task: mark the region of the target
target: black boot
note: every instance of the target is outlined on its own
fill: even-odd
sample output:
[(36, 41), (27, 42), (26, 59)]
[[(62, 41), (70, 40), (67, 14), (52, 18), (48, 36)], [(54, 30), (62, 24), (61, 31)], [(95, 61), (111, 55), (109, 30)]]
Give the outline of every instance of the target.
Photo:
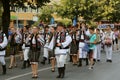
[(61, 78), (61, 74), (62, 68), (58, 68), (58, 76), (55, 78)]
[(30, 62), (28, 58), (27, 63), (27, 67), (30, 67)]
[(6, 73), (6, 65), (2, 65), (3, 71), (3, 73), (1, 74), (5, 75)]
[(78, 67), (81, 67), (82, 65), (82, 59), (79, 59)]
[(48, 59), (45, 57), (43, 57), (43, 61), (42, 59), (41, 64), (45, 65), (45, 61)]
[(50, 64), (50, 59), (48, 59), (48, 64)]
[(94, 62), (96, 62), (96, 59), (93, 59)]
[(62, 70), (61, 74), (61, 78), (64, 78), (65, 74), (65, 70), (66, 66), (65, 64), (63, 68), (62, 66), (62, 68), (61, 72)]
[(25, 69), (26, 67), (26, 62), (28, 61), (25, 61), (24, 60), (23, 65), (21, 69)]
[(69, 62), (73, 62), (72, 59), (72, 55), (70, 55), (70, 59)]
[(86, 66), (88, 66), (89, 65), (88, 58), (86, 58)]

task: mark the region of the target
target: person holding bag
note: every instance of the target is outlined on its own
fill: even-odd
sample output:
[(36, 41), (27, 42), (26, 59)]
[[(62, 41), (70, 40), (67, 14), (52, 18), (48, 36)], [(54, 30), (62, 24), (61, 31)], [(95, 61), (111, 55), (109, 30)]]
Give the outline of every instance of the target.
[(89, 68), (90, 70), (93, 69), (94, 59), (94, 52), (96, 45), (96, 34), (94, 32), (94, 27), (90, 27), (89, 29), (90, 35), (91, 33), (89, 41), (86, 42), (89, 44), (89, 52), (88, 52), (90, 64), (89, 63)]

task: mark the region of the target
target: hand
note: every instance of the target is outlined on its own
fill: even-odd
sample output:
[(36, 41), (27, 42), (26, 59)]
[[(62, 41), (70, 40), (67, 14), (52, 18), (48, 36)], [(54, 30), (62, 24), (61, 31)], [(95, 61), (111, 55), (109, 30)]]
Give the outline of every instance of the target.
[(57, 46), (61, 46), (61, 43), (58, 43)]

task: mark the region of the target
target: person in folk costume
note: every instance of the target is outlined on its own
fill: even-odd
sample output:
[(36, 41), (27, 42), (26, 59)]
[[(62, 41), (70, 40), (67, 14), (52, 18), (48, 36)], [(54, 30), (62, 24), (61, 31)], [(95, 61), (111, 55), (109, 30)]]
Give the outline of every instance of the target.
[(31, 34), (27, 37), (26, 42), (30, 42), (30, 47), (29, 58), (32, 70), (32, 78), (37, 78), (38, 76), (38, 65), (40, 53), (41, 44), (44, 44), (42, 43), (41, 42), (41, 37), (39, 33), (38, 35), (38, 27), (33, 26), (32, 29), (32, 34)]
[(22, 46), (21, 48), (22, 45), (22, 28), (18, 28), (17, 30), (17, 34), (19, 34), (19, 35), (21, 38), (21, 39), (18, 43), (18, 48), (20, 59), (22, 62), (23, 60), (24, 55), (23, 57)]
[[(70, 52), (70, 47), (68, 52), (69, 54), (69, 62), (73, 62), (72, 56)], [(71, 26), (73, 25), (68, 25), (66, 29), (66, 32), (71, 33)]]
[(28, 68), (30, 66), (30, 62), (29, 59), (28, 54), (30, 50), (30, 42), (26, 43), (26, 40), (29, 35), (30, 35), (29, 30), (29, 26), (25, 26), (23, 27), (22, 40), (22, 46), (24, 59), (22, 69), (25, 69), (26, 68), (26, 64)]
[(114, 46), (116, 42), (116, 50), (120, 49), (119, 48), (118, 44), (119, 32), (119, 31), (116, 27), (114, 30), (115, 40), (113, 40), (113, 50), (115, 50)]
[(85, 60), (86, 61), (86, 65), (88, 65), (87, 51), (84, 51), (83, 48), (85, 46), (85, 42), (87, 39), (86, 31), (85, 24), (83, 22), (81, 25), (81, 29), (79, 30), (77, 34), (79, 37), (79, 51), (78, 49), (79, 60), (78, 67), (81, 67), (82, 65), (82, 60)]
[(55, 39), (55, 55), (58, 69), (58, 74), (60, 74), (56, 77), (59, 78), (64, 78), (65, 72), (65, 66), (67, 55), (69, 48), (69, 46), (72, 41), (72, 40), (71, 36), (67, 33), (66, 33), (64, 29), (64, 25), (62, 23), (58, 23), (57, 26), (57, 30), (58, 32)]
[(95, 30), (96, 36), (96, 46), (94, 52), (94, 62), (98, 61), (99, 63), (101, 56), (101, 44), (102, 40), (101, 37), (100, 30), (96, 28)]
[(101, 44), (101, 51), (104, 50), (104, 39), (103, 34), (104, 36), (104, 30), (102, 29), (101, 28), (100, 32)]
[(104, 41), (105, 47), (106, 57), (107, 61), (106, 59), (107, 62), (112, 62), (112, 41), (115, 40), (115, 36), (112, 30), (111, 31), (111, 26), (109, 25), (107, 25), (106, 32), (104, 34)]
[(90, 37), (89, 41), (86, 42), (89, 44), (89, 54), (88, 52), (89, 59), (89, 63), (90, 61), (89, 65), (89, 69), (93, 69), (94, 59), (94, 52), (95, 48), (96, 44), (95, 46), (96, 42), (96, 34), (94, 32), (94, 27), (90, 27), (89, 30), (89, 31), (91, 35), (88, 37)]
[(76, 38), (77, 50), (77, 62), (79, 62), (79, 35), (78, 34), (80, 29), (80, 24), (78, 25), (77, 23), (76, 26)]
[(49, 53), (49, 57), (51, 64), (52, 67), (51, 70), (53, 73), (55, 70), (55, 62), (56, 64), (54, 49), (55, 51), (54, 46), (56, 44), (54, 44), (56, 32), (56, 27), (55, 26), (51, 26), (50, 28), (49, 41), (48, 39), (49, 46), (48, 47)]
[(77, 52), (78, 52), (77, 48), (76, 35), (76, 27), (74, 26), (75, 27), (71, 27), (71, 32), (69, 34), (71, 35), (72, 41), (70, 45), (70, 55), (72, 55), (72, 59), (73, 65), (77, 65)]
[(42, 59), (41, 64), (43, 64), (43, 66), (48, 58), (48, 50), (47, 45), (48, 47), (48, 41), (49, 31), (49, 27), (47, 26), (45, 27), (44, 36), (44, 42), (45, 40), (44, 45), (45, 43), (44, 48), (44, 49), (43, 53), (44, 51), (43, 56), (43, 61)]
[(2, 73), (4, 76), (6, 73), (6, 66), (5, 57), (6, 51), (6, 47), (8, 43), (8, 41), (6, 36), (2, 31), (0, 27), (0, 61), (2, 65), (3, 72)]
[(17, 49), (18, 45), (18, 44), (20, 41), (22, 39), (20, 34), (18, 34), (16, 28), (12, 27), (11, 30), (12, 34), (8, 36), (10, 37), (8, 37), (9, 39), (8, 38), (10, 45), (10, 53), (11, 57), (10, 58), (10, 62), (9, 69), (12, 69), (13, 66), (17, 67), (16, 62), (15, 56), (18, 50), (17, 51), (18, 47)]

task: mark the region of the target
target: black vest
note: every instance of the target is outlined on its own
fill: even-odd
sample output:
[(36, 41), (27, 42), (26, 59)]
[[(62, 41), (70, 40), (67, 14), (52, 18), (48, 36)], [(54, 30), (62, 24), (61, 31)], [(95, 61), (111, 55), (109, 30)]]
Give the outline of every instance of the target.
[(2, 43), (4, 39), (3, 33), (0, 33), (0, 43)]
[[(79, 39), (80, 42), (84, 42), (84, 40), (88, 40), (89, 38), (85, 33), (85, 31), (80, 30)], [(81, 39), (81, 35), (83, 35), (84, 39)]]
[[(0, 33), (0, 44), (3, 43), (4, 39), (4, 34), (2, 33)], [(6, 49), (6, 47), (4, 48), (1, 49), (0, 47), (0, 51), (2, 51)]]
[[(59, 34), (57, 34), (55, 42), (56, 43), (56, 47), (58, 47), (57, 44), (58, 37), (60, 36), (59, 42), (60, 41), (59, 43), (61, 43), (65, 42), (67, 33), (65, 32), (61, 32), (59, 36), (57, 35)], [(69, 49), (69, 44), (68, 46), (64, 48), (60, 47), (60, 49)]]
[[(31, 34), (30, 46), (31, 50), (35, 49), (35, 51), (39, 51), (41, 48), (41, 44), (37, 39), (38, 34), (35, 35), (35, 40), (36, 44), (33, 44), (32, 42), (34, 35), (35, 34)], [(35, 45), (35, 47), (32, 46)]]
[(25, 44), (25, 47), (30, 47), (30, 42), (27, 43), (23, 40), (27, 40), (26, 39), (29, 35), (29, 33), (23, 33), (22, 36), (22, 44)]

